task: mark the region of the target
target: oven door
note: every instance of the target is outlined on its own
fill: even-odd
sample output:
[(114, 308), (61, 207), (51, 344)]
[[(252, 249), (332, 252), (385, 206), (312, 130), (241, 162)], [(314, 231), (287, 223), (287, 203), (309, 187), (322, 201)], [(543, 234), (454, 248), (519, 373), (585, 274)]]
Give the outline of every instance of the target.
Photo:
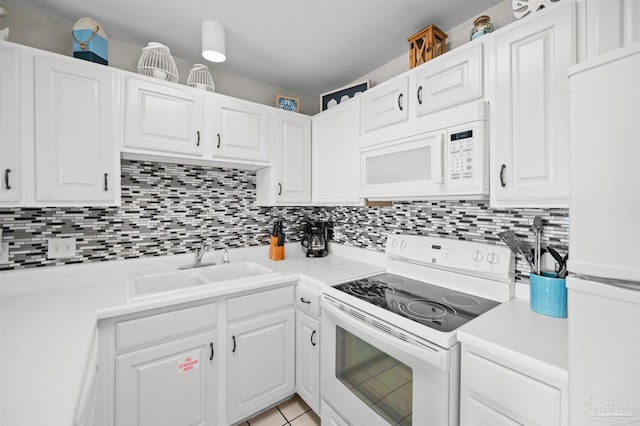
[(322, 398), (351, 425), (373, 426), (378, 425), (414, 425), (449, 426), (458, 422), (458, 374), (459, 352), (457, 344), (453, 349), (444, 349), (428, 343), (330, 297), (325, 295), (322, 300), (321, 373), (321, 388)]

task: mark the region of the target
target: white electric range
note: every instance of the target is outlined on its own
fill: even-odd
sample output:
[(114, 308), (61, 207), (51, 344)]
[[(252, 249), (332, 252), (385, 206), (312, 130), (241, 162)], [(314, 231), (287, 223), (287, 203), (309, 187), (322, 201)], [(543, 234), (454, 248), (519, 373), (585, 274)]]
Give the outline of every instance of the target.
[(387, 272), (359, 280), (338, 284), (324, 289), (322, 303), (322, 364), (321, 368), (322, 416), (338, 416), (351, 425), (456, 425), (458, 421), (459, 395), (459, 345), (455, 334), (459, 328), (488, 310), (513, 297), (515, 269), (514, 256), (507, 247), (466, 241), (407, 235), (389, 235), (386, 246)]

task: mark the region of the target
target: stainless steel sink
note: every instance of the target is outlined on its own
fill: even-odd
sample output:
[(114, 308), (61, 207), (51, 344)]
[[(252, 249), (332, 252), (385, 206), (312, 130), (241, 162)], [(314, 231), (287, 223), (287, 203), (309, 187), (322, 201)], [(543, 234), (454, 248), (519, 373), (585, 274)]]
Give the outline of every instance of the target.
[(271, 269), (253, 262), (240, 262), (236, 263), (216, 265), (212, 266), (147, 275), (134, 276), (127, 281), (127, 296), (130, 300), (164, 295), (168, 293), (176, 293), (199, 286), (219, 285), (221, 286), (232, 285), (254, 280), (255, 278), (279, 274)]

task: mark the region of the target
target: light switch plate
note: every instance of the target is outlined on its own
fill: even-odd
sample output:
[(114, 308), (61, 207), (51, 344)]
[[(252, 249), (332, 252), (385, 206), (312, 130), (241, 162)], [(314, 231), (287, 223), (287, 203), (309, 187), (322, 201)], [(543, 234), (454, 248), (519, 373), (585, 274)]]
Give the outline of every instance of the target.
[(49, 238), (48, 241), (48, 259), (65, 258), (70, 258), (76, 255), (76, 238)]
[(8, 264), (9, 262), (9, 253), (10, 255), (9, 248), (9, 243), (7, 242), (3, 242), (5, 243), (1, 243), (2, 247), (2, 249), (0, 252), (0, 264)]

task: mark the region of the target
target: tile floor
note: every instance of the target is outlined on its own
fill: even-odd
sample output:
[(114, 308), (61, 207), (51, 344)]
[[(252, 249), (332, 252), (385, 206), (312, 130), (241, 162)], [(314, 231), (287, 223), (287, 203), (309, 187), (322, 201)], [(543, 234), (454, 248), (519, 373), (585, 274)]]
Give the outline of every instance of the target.
[(320, 426), (320, 419), (297, 394), (290, 399), (238, 426)]

